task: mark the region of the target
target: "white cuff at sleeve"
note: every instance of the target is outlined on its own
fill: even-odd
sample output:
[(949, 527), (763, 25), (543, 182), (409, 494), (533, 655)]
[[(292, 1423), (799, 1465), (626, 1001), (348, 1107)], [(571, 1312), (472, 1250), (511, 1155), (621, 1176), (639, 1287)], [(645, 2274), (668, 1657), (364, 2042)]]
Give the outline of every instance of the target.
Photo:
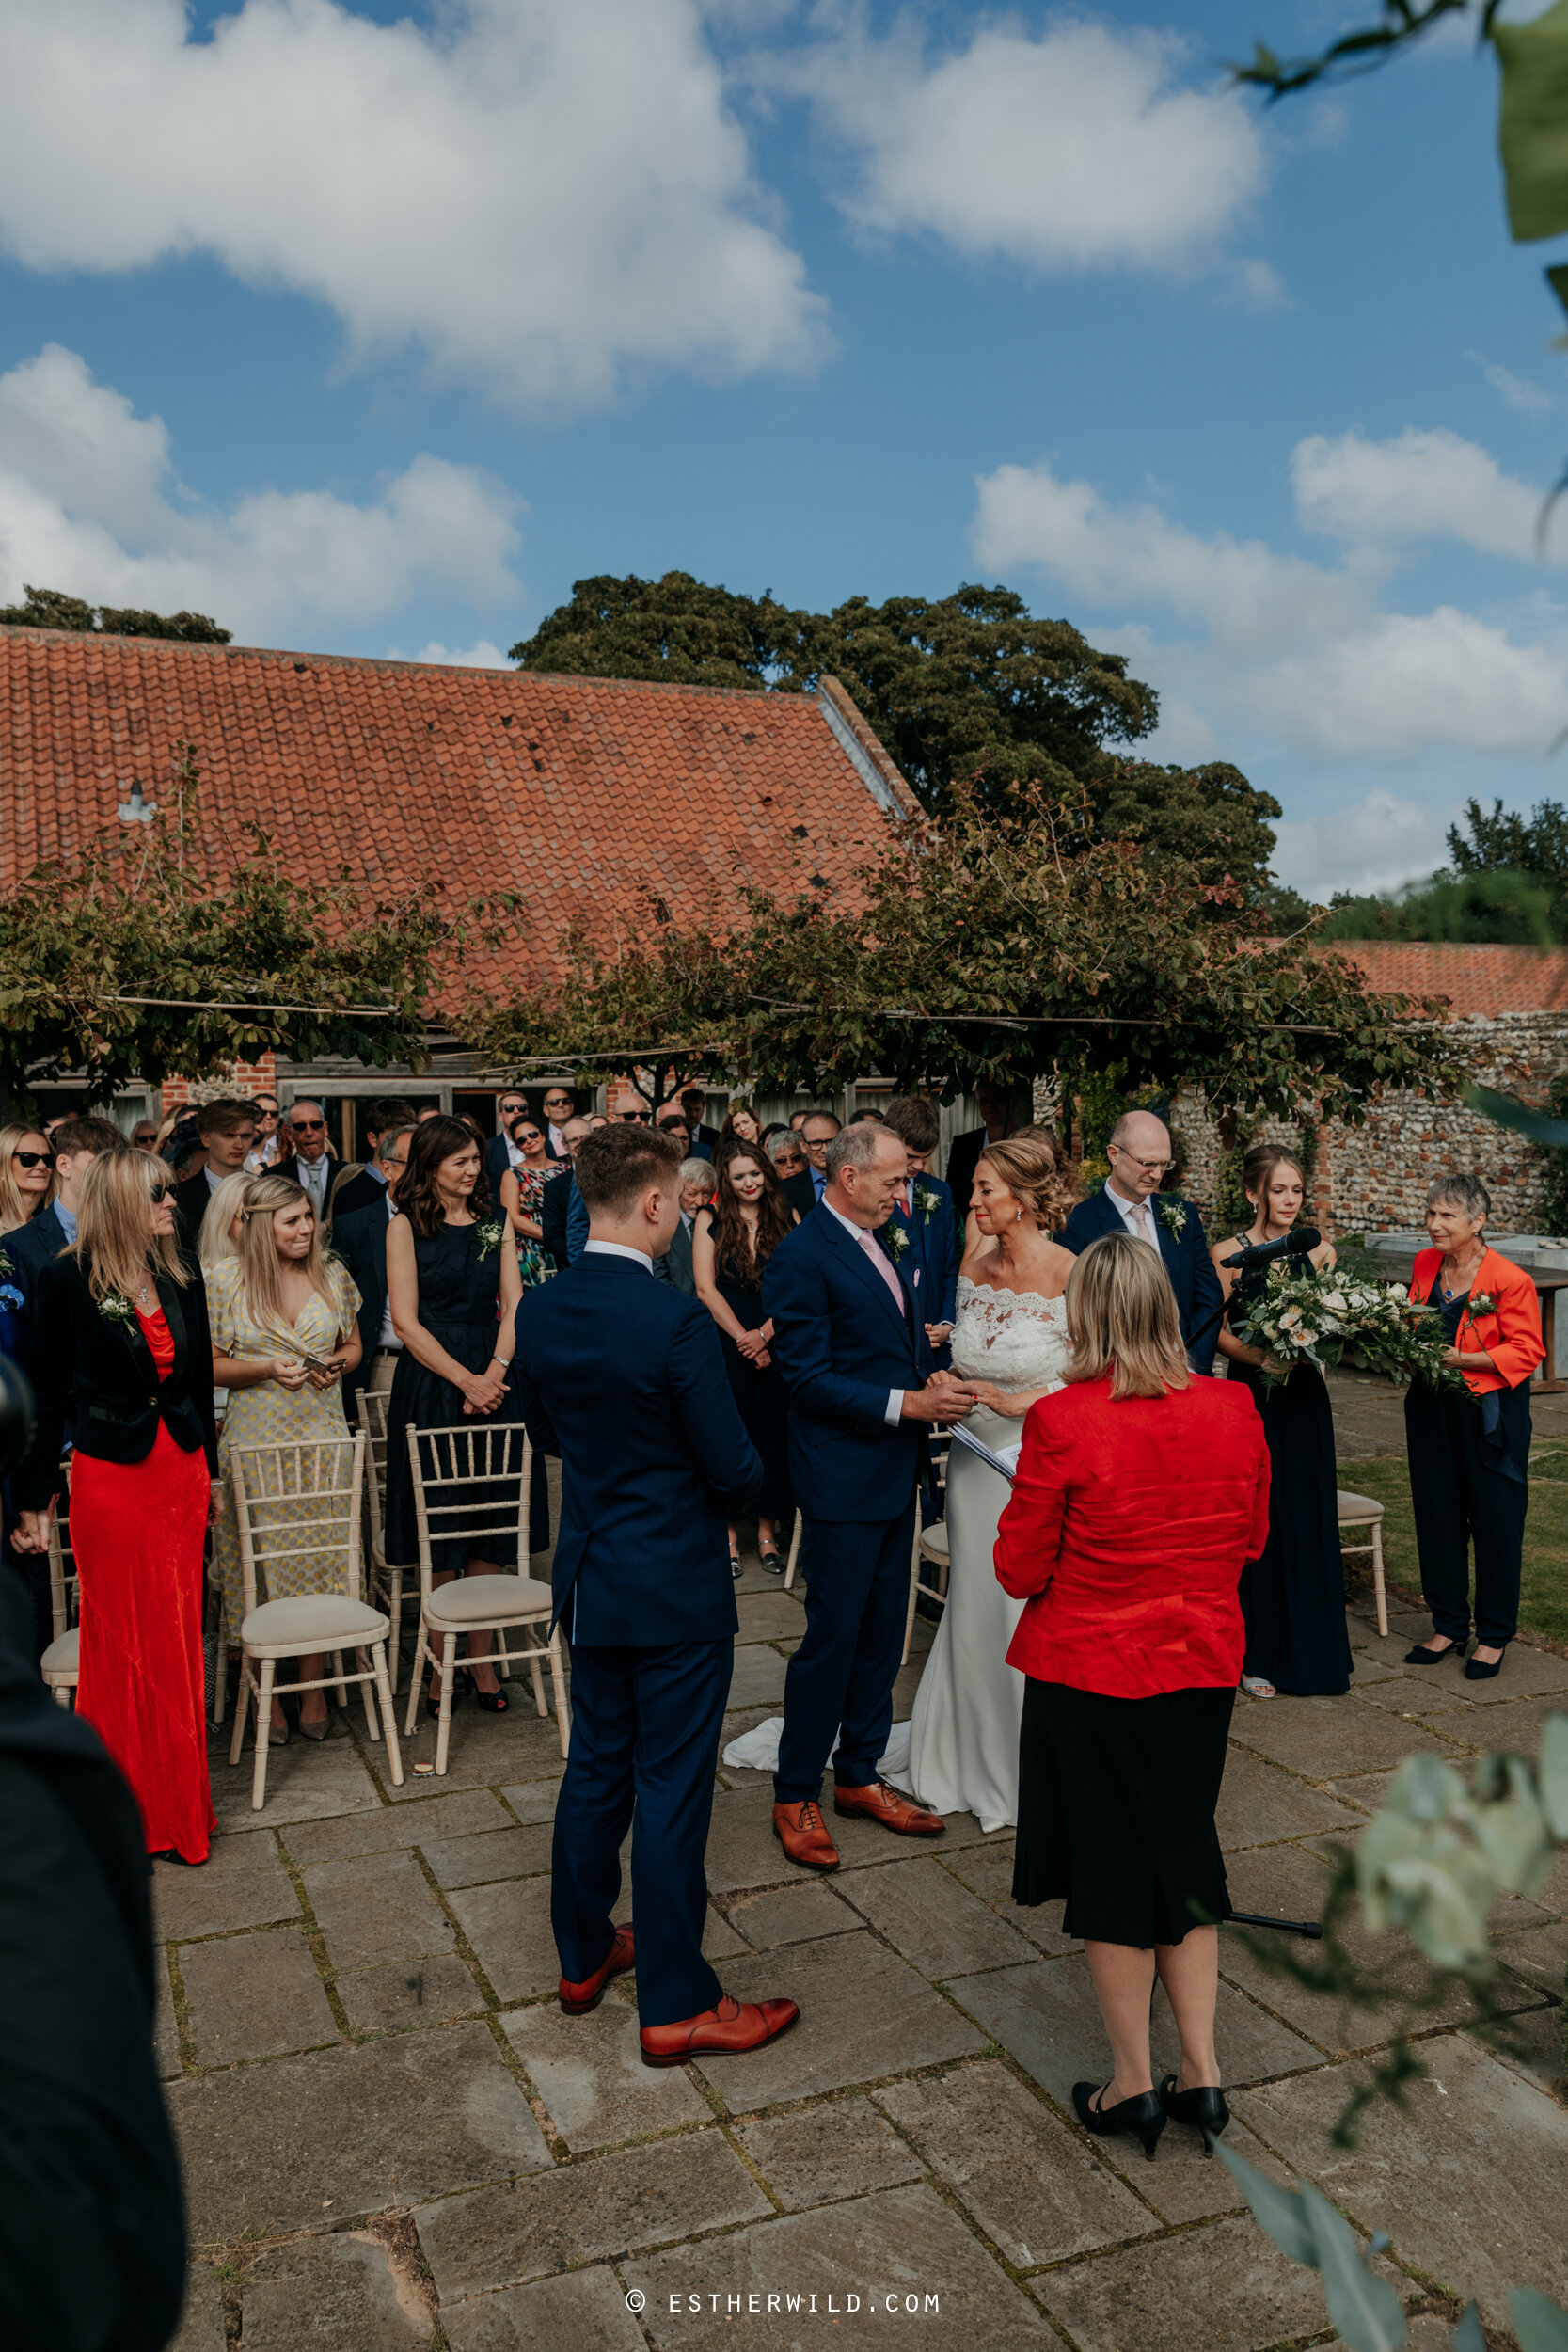
[(905, 1391), (897, 1388), (890, 1390), (888, 1405), (883, 1419), (888, 1426), (894, 1426), (900, 1422), (902, 1416), (902, 1402)]

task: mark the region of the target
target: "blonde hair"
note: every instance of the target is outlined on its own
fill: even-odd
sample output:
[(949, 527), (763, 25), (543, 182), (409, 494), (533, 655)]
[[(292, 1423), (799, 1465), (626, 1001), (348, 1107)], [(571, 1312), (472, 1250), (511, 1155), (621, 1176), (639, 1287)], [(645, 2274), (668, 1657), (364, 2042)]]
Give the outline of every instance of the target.
[(292, 1178), (272, 1174), (246, 1179), (246, 1192), (240, 1210), (241, 1227), (237, 1253), (242, 1268), (242, 1284), (249, 1312), (256, 1324), (286, 1331), (293, 1319), (288, 1316), (283, 1301), (280, 1262), (274, 1235), (274, 1216), (303, 1202), (311, 1207), (313, 1224), (311, 1248), (300, 1268), (337, 1318), (341, 1303), (329, 1279), (321, 1235), (309, 1193)]
[(1053, 1140), (1042, 1134), (1015, 1136), (1004, 1141), (987, 1143), (978, 1164), (989, 1164), (1008, 1189), (1033, 1216), (1038, 1230), (1049, 1232), (1060, 1230), (1077, 1200), (1076, 1186), (1065, 1170)]
[(78, 1205), (76, 1237), (69, 1251), (87, 1278), (90, 1294), (97, 1302), (115, 1293), (133, 1300), (149, 1274), (165, 1276), (182, 1288), (194, 1279), (173, 1232), (154, 1236), (150, 1231), (149, 1211), (156, 1196), (173, 1194), (173, 1174), (161, 1161), (146, 1152), (120, 1151), (103, 1153), (92, 1160), (83, 1175)]
[(31, 1135), (51, 1149), (40, 1128), (29, 1122), (0, 1127), (0, 1234), (24, 1225), (54, 1201), (57, 1189), (57, 1172), (52, 1168), (47, 1191), (36, 1200), (20, 1192), (12, 1168), (13, 1154)]
[(1066, 1321), (1072, 1359), (1067, 1377), (1075, 1382), (1097, 1380), (1112, 1373), (1111, 1401), (1133, 1397), (1152, 1398), (1187, 1386), (1191, 1377), (1181, 1339), (1176, 1299), (1160, 1256), (1147, 1245), (1124, 1233), (1108, 1233), (1092, 1242), (1077, 1259), (1066, 1289)]
[(245, 1196), (256, 1179), (241, 1170), (222, 1178), (214, 1189), (202, 1220), (198, 1238), (198, 1256), (204, 1275), (224, 1260), (238, 1257), (239, 1250), (229, 1230), (244, 1206)]

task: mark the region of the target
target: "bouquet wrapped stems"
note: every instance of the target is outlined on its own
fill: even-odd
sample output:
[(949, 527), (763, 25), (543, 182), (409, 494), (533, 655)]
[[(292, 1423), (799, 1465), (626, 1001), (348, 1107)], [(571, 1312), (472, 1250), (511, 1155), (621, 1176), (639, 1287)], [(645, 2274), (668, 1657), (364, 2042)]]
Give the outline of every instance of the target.
[(1232, 1316), (1231, 1329), (1239, 1340), (1265, 1350), (1262, 1377), (1269, 1386), (1283, 1385), (1300, 1362), (1310, 1361), (1323, 1372), (1337, 1367), (1351, 1351), (1362, 1363), (1402, 1384), (1418, 1379), (1434, 1389), (1469, 1393), (1459, 1371), (1443, 1360), (1449, 1344), (1438, 1310), (1409, 1299), (1402, 1286), (1345, 1276), (1334, 1268), (1316, 1269), (1299, 1261), (1280, 1260), (1270, 1267), (1263, 1289)]

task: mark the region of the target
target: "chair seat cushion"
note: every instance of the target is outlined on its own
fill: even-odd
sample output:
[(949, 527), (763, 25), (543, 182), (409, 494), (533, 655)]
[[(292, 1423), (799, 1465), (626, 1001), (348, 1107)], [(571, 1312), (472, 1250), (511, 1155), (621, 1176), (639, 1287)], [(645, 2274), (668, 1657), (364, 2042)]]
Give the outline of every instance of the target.
[(921, 1549), (943, 1560), (949, 1559), (949, 1540), (945, 1520), (939, 1520), (925, 1528), (921, 1534)]
[(1385, 1515), (1385, 1506), (1379, 1501), (1344, 1490), (1338, 1490), (1337, 1496), (1337, 1517), (1340, 1523), (1381, 1520)]
[(79, 1629), (73, 1629), (51, 1643), (42, 1654), (40, 1669), (46, 1677), (52, 1674), (76, 1674), (79, 1669)]
[(493, 1623), (504, 1617), (522, 1618), (549, 1613), (554, 1605), (551, 1588), (538, 1580), (518, 1576), (463, 1576), (432, 1590), (425, 1614), (435, 1623), (454, 1625)]
[(294, 1645), (304, 1653), (372, 1643), (387, 1636), (389, 1621), (384, 1613), (344, 1595), (328, 1593), (277, 1599), (260, 1606), (244, 1618), (240, 1637), (245, 1645), (261, 1648)]

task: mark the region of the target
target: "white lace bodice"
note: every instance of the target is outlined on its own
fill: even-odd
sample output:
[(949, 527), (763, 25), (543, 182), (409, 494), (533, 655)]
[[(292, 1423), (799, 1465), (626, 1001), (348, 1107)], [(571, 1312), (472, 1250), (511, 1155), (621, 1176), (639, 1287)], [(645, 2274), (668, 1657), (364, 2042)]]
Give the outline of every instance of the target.
[(954, 1369), (961, 1375), (984, 1379), (1009, 1392), (1061, 1386), (1071, 1356), (1067, 1339), (1065, 1300), (977, 1285), (960, 1275), (957, 1292), (957, 1313), (951, 1344)]

